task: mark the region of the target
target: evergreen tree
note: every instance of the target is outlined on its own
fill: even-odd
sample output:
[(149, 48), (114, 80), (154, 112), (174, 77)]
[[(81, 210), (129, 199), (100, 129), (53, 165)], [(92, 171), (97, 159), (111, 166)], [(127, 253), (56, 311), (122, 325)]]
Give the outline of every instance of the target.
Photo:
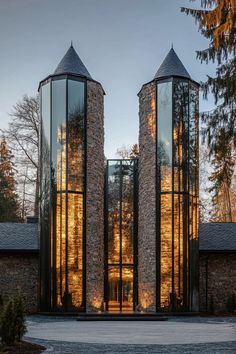
[(234, 172), (234, 161), (232, 157), (232, 147), (228, 143), (228, 137), (227, 137), (224, 129), (220, 129), (218, 143), (214, 148), (214, 156), (212, 162), (214, 166), (214, 170), (209, 178), (213, 185), (209, 192), (214, 192), (213, 197), (213, 204), (215, 208), (213, 218), (219, 221), (229, 222), (233, 222), (231, 194), (230, 191), (232, 177)]
[[(236, 0), (201, 0), (202, 9), (198, 9), (182, 8), (181, 10), (187, 14), (191, 14), (199, 24), (199, 28), (203, 36), (209, 40), (209, 47), (201, 51), (197, 51), (197, 57), (203, 62), (207, 63), (210, 61), (217, 63), (216, 76), (211, 78), (209, 75), (207, 81), (200, 84), (203, 91), (204, 99), (208, 97), (209, 93), (212, 93), (214, 98), (216, 107), (211, 111), (202, 113), (203, 131), (203, 137), (208, 145), (213, 167), (216, 171), (211, 175), (210, 179), (213, 183), (214, 197), (212, 202), (216, 205), (217, 201), (225, 198), (230, 188), (233, 171), (236, 161), (235, 151), (236, 149), (236, 48)], [(227, 219), (231, 219), (230, 214), (230, 194), (224, 202), (228, 205), (226, 210)]]
[(10, 222), (19, 221), (18, 210), (18, 201), (16, 191), (16, 182), (14, 176), (13, 161), (12, 163), (13, 156), (9, 150), (6, 142), (4, 138), (0, 142), (0, 222)]

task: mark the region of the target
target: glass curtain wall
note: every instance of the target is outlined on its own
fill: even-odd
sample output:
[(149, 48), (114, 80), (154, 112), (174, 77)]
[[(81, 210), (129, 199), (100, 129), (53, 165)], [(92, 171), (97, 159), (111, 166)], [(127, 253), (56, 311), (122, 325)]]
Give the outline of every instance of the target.
[(41, 192), (40, 215), (41, 221), (40, 225), (41, 241), (40, 247), (41, 251), (40, 253), (41, 257), (40, 276), (40, 294), (41, 308), (45, 310), (50, 307), (51, 299), (50, 293), (51, 281), (49, 270), (51, 265), (50, 264), (50, 205), (51, 197), (50, 193), (51, 189), (50, 174), (50, 146), (51, 126), (50, 121), (51, 103), (50, 99), (51, 89), (50, 82), (41, 87), (41, 93)]
[(106, 277), (105, 282), (106, 286), (105, 293), (107, 308), (108, 311), (133, 311), (136, 303), (137, 295), (137, 229), (137, 212), (135, 206), (137, 206), (137, 160), (108, 160), (107, 166), (106, 187), (106, 225), (105, 246), (106, 250), (105, 261)]
[[(41, 189), (44, 196), (46, 184), (50, 190), (49, 194), (51, 199), (51, 211), (48, 203), (47, 211), (51, 214), (47, 222), (47, 226), (42, 233), (43, 243), (46, 249), (41, 253), (49, 256), (50, 260), (42, 271), (41, 279), (47, 274), (50, 284), (47, 291), (44, 295), (49, 298), (48, 309), (67, 311), (80, 310), (84, 309), (84, 279), (83, 275), (84, 221), (85, 165), (85, 82), (71, 79), (67, 77), (61, 78), (54, 78), (47, 84), (50, 88), (51, 92), (47, 99), (44, 97), (45, 85), (41, 86), (42, 108), (42, 141), (41, 160), (44, 161), (45, 155), (44, 120), (44, 106), (47, 101), (51, 102), (51, 107), (47, 119), (47, 132), (49, 132), (49, 153), (47, 159), (47, 183), (42, 182)], [(45, 214), (41, 212), (41, 224), (46, 223)]]
[[(192, 290), (194, 286), (197, 295), (197, 277), (191, 269), (191, 265), (195, 270), (196, 258), (196, 246), (198, 235), (197, 229), (198, 209), (198, 88), (190, 82), (175, 78), (168, 81), (157, 83), (157, 200), (157, 238), (159, 242), (157, 278), (157, 308), (172, 311), (190, 308), (189, 298), (191, 294), (190, 283)], [(191, 239), (195, 240), (192, 245), (190, 250)]]

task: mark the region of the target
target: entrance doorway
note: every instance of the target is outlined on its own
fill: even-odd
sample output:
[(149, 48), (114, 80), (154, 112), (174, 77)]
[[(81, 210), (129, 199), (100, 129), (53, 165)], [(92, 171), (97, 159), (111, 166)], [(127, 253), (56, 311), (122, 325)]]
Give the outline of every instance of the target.
[(112, 312), (127, 312), (134, 311), (137, 300), (137, 232), (136, 228), (137, 222), (136, 220), (137, 216), (136, 206), (137, 206), (137, 160), (108, 160), (106, 180), (106, 219), (105, 242), (105, 292), (106, 310)]

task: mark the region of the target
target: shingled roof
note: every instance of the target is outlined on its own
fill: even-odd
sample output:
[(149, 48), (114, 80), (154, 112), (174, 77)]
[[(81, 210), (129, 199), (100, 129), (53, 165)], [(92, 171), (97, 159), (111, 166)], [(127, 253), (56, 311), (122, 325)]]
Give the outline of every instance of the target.
[(56, 69), (54, 73), (54, 75), (67, 74), (74, 74), (78, 75), (92, 79), (91, 75), (90, 74), (78, 55), (71, 43), (70, 47), (60, 62)]
[(34, 252), (39, 250), (39, 232), (37, 223), (0, 223), (0, 252), (13, 251), (34, 251)]
[(229, 223), (225, 223), (221, 222), (222, 223), (206, 223), (200, 224), (199, 231), (199, 247), (200, 251), (218, 251), (216, 252), (223, 251), (236, 251), (236, 222)]
[(171, 49), (165, 58), (163, 62), (159, 68), (154, 78), (155, 79), (159, 79), (165, 77), (174, 76), (178, 76), (186, 78), (191, 79), (190, 75), (189, 74), (181, 61), (177, 55), (173, 48), (171, 48)]

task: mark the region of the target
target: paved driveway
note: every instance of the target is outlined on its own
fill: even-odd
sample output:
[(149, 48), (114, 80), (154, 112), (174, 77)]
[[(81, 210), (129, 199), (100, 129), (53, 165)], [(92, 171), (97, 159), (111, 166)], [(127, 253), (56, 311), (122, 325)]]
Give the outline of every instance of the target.
[(33, 316), (28, 318), (28, 331), (27, 335), (28, 339), (32, 340), (45, 345), (49, 348), (47, 352), (56, 353), (201, 353), (236, 353), (236, 317), (210, 318), (190, 317), (172, 318), (165, 322), (132, 322), (113, 321), (93, 322), (79, 322), (72, 318), (62, 318), (38, 316)]

